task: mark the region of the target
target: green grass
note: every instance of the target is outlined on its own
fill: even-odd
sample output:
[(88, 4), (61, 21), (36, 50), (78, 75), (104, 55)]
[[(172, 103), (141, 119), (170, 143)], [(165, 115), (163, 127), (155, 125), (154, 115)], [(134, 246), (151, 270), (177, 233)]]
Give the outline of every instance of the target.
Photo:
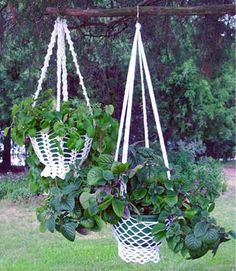
[[(236, 271), (235, 258), (235, 241), (232, 240), (221, 245), (220, 249), (215, 257), (209, 254), (198, 260), (191, 261), (185, 260), (179, 255), (176, 255), (169, 250), (165, 243), (161, 248), (161, 261), (157, 264), (138, 265), (125, 263), (118, 258), (117, 253), (117, 245), (112, 235), (110, 228), (106, 228), (101, 233), (91, 234), (84, 237), (78, 236), (75, 242), (70, 242), (66, 240), (59, 234), (43, 233), (39, 232), (35, 214), (35, 204), (24, 204), (17, 205), (5, 200), (0, 202), (0, 271), (83, 271), (130, 271), (134, 270), (139, 271), (149, 271), (153, 270), (168, 271)], [(232, 192), (232, 186), (230, 186), (228, 192), (218, 200), (214, 214), (220, 224), (224, 225), (227, 230), (235, 228), (235, 196)]]

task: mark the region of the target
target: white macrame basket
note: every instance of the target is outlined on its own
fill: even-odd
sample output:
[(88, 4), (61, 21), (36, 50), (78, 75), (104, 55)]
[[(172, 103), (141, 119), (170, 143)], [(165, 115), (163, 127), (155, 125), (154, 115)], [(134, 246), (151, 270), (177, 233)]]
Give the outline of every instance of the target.
[(131, 217), (127, 219), (121, 219), (119, 223), (113, 226), (113, 232), (118, 242), (118, 254), (121, 259), (128, 263), (135, 263), (144, 264), (149, 262), (158, 263), (160, 259), (159, 253), (159, 249), (162, 242), (156, 243), (153, 239), (152, 234), (152, 230), (153, 226), (157, 224), (157, 222), (143, 221), (139, 222), (135, 217)]
[[(148, 122), (146, 104), (145, 91), (144, 76), (145, 76), (153, 112), (163, 158), (165, 166), (167, 169), (167, 176), (170, 180), (170, 175), (168, 159), (163, 136), (156, 102), (150, 74), (142, 41), (140, 29), (141, 29), (141, 25), (137, 23), (132, 49), (128, 72), (125, 90), (122, 110), (115, 156), (115, 161), (118, 161), (120, 146), (124, 128), (124, 134), (122, 154), (122, 163), (126, 163), (128, 159), (129, 140), (131, 123), (132, 107), (134, 87), (135, 71), (136, 60), (138, 51), (141, 82), (142, 94), (143, 114), (145, 147), (149, 149)], [(128, 219), (122, 218), (118, 224), (113, 226), (113, 232), (118, 242), (118, 253), (123, 261), (144, 264), (150, 262), (157, 263), (160, 259), (159, 254), (159, 250), (161, 243), (156, 243), (152, 237), (152, 229), (154, 225), (158, 223), (158, 221), (143, 221), (139, 222), (133, 216)], [(121, 194), (125, 197), (127, 191), (126, 184), (122, 182), (121, 189)]]
[[(70, 169), (70, 165), (77, 163), (80, 165), (87, 159), (93, 140), (86, 135), (81, 135), (81, 137), (84, 141), (84, 147), (79, 151), (68, 149), (67, 145), (68, 137), (57, 137), (50, 129), (48, 132), (40, 131), (37, 132), (35, 137), (30, 138), (34, 150), (40, 161), (45, 167), (40, 176), (54, 178), (58, 177), (64, 179), (66, 174)], [(42, 89), (42, 83), (45, 78), (51, 55), (52, 55), (54, 45), (57, 43), (57, 97), (56, 110), (60, 112), (61, 96), (63, 96), (63, 101), (68, 101), (67, 78), (66, 58), (65, 45), (65, 38), (67, 41), (72, 55), (76, 70), (76, 72), (79, 77), (84, 97), (90, 113), (92, 114), (92, 111), (90, 103), (79, 67), (77, 60), (77, 58), (67, 25), (66, 20), (64, 19), (58, 18), (55, 23), (48, 49), (41, 72), (41, 76), (38, 82), (38, 86), (34, 96), (34, 102), (33, 106), (35, 106), (40, 92)]]
[[(41, 173), (41, 177), (49, 177), (54, 178), (58, 177), (64, 179), (66, 174), (69, 170), (71, 164), (75, 164), (77, 160), (79, 165), (80, 165), (85, 161), (88, 156), (91, 146), (92, 140), (85, 135), (80, 136), (84, 141), (84, 145), (80, 152), (73, 150), (68, 149), (67, 145), (68, 137), (58, 137), (54, 135), (56, 134), (50, 133), (46, 133), (39, 131), (34, 138), (31, 138), (31, 142), (34, 150), (41, 163), (45, 165), (45, 167)], [(58, 141), (60, 145), (60, 151), (57, 143)]]

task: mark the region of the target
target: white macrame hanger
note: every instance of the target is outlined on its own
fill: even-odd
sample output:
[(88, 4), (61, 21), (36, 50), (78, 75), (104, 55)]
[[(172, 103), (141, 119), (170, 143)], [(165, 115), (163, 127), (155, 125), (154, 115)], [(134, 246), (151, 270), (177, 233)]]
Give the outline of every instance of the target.
[(34, 100), (33, 106), (36, 106), (36, 101), (42, 89), (42, 84), (44, 79), (45, 79), (50, 60), (54, 47), (57, 41), (57, 97), (56, 110), (60, 112), (61, 94), (61, 87), (62, 89), (62, 93), (63, 101), (68, 101), (68, 91), (67, 76), (65, 44), (66, 39), (69, 45), (69, 49), (71, 52), (74, 64), (75, 64), (76, 70), (77, 75), (79, 76), (80, 82), (85, 100), (91, 114), (92, 114), (92, 110), (89, 98), (84, 84), (83, 77), (80, 70), (77, 60), (77, 56), (75, 52), (74, 47), (67, 24), (66, 20), (61, 18), (57, 18), (55, 22), (54, 29), (52, 33), (50, 42), (48, 46), (47, 53), (44, 62), (44, 64), (41, 70), (41, 75), (38, 84), (37, 89), (34, 95)]
[[(167, 169), (167, 176), (169, 180), (171, 178), (167, 154), (160, 122), (157, 106), (154, 93), (150, 74), (142, 41), (140, 29), (141, 29), (141, 25), (137, 21), (136, 25), (136, 29), (131, 55), (128, 73), (127, 78), (122, 110), (118, 137), (116, 150), (115, 157), (115, 161), (118, 161), (120, 146), (124, 127), (124, 137), (122, 155), (122, 163), (126, 163), (128, 159), (128, 155), (129, 139), (131, 122), (132, 108), (133, 93), (135, 74), (135, 70), (137, 51), (138, 51), (139, 59), (141, 82), (142, 93), (143, 113), (144, 129), (145, 143), (145, 147), (149, 147), (148, 126), (147, 114), (145, 93), (144, 76), (145, 75), (146, 80), (150, 98), (158, 135), (163, 158), (165, 166)], [(138, 15), (138, 9), (137, 12)]]

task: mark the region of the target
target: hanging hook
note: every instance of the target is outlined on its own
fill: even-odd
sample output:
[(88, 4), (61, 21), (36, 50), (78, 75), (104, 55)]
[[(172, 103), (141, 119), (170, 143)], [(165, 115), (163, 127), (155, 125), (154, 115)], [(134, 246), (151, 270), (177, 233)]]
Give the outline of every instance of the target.
[(137, 5), (137, 10), (136, 21), (138, 24), (139, 20), (139, 5)]
[(65, 10), (63, 3), (63, 1), (59, 0), (57, 0), (57, 17), (63, 18), (64, 14), (64, 8)]

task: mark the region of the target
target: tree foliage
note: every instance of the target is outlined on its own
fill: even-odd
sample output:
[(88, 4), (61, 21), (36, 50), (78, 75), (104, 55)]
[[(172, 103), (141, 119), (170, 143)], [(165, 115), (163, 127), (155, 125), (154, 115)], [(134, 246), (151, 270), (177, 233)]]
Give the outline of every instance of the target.
[[(206, 146), (207, 154), (216, 157), (229, 157), (233, 155), (234, 141), (233, 137), (234, 129), (234, 104), (233, 106), (235, 80), (234, 75), (233, 49), (234, 43), (234, 23), (231, 16), (215, 16), (156, 17), (140, 18), (142, 32), (159, 108), (166, 141), (174, 143), (180, 140), (190, 140), (201, 139)], [(102, 7), (106, 8), (128, 6), (136, 6), (139, 1), (79, 1), (58, 1), (0, 0), (0, 7), (0, 99), (0, 114), (2, 123), (9, 122), (10, 107), (24, 96), (28, 96), (34, 93), (55, 18), (44, 15), (46, 6), (65, 5), (69, 7), (96, 8)], [(115, 107), (115, 116), (119, 118), (121, 110), (132, 40), (134, 33), (135, 18), (68, 18), (68, 23), (74, 41), (82, 71), (85, 76), (85, 82), (92, 100), (106, 104), (113, 103)], [(70, 95), (82, 97), (79, 88), (79, 81), (74, 71), (71, 58), (68, 54), (69, 66), (68, 80)], [(147, 5), (208, 5), (210, 1), (150, 0), (140, 3)], [(141, 99), (139, 81), (137, 85), (133, 111), (134, 123), (141, 122)], [(55, 57), (51, 64), (44, 87), (50, 87), (55, 89)], [(132, 132), (134, 141), (143, 138), (142, 125), (137, 126), (133, 125)], [(234, 2), (229, 0), (213, 0), (210, 4), (228, 4)], [(152, 123), (151, 106), (149, 110), (150, 123)], [(154, 126), (152, 136), (155, 140)]]

